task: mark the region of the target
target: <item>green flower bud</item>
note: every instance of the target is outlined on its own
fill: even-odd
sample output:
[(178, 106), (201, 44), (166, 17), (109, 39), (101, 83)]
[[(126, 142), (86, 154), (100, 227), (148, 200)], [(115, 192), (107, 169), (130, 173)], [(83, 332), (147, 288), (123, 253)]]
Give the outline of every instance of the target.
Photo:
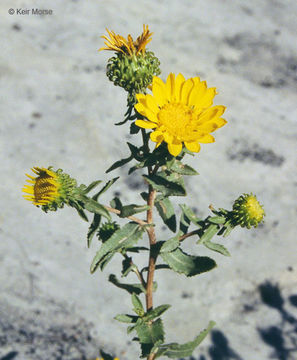
[(160, 62), (157, 57), (155, 57), (153, 52), (149, 51), (145, 51), (144, 53), (134, 54), (131, 56), (127, 54), (119, 52), (113, 57), (108, 60), (107, 69), (107, 76), (115, 85), (123, 88), (130, 94), (143, 93), (152, 82), (152, 77), (161, 73), (159, 66), (160, 66)]
[(234, 226), (239, 225), (242, 227), (251, 228), (251, 226), (257, 227), (259, 223), (261, 223), (265, 214), (264, 210), (262, 206), (258, 201), (255, 195), (251, 194), (243, 194), (236, 200), (233, 205), (233, 209), (230, 213), (230, 217), (231, 221)]

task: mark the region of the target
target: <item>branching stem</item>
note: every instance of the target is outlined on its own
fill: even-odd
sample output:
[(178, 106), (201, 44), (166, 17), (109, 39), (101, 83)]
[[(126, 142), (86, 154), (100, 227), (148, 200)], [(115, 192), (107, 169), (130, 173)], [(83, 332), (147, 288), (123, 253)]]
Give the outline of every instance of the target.
[[(148, 223), (134, 216), (128, 216), (127, 219), (129, 219), (143, 226), (143, 225), (147, 225)], [(120, 210), (104, 205), (105, 209), (108, 210), (108, 211), (119, 215), (121, 212)]]

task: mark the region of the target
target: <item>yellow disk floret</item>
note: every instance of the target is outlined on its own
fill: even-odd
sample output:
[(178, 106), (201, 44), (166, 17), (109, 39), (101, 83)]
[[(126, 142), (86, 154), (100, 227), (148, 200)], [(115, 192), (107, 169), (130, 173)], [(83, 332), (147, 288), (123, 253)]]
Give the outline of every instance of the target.
[(190, 151), (195, 152), (200, 152), (200, 143), (211, 143), (215, 141), (213, 136), (210, 134), (227, 123), (221, 116), (225, 111), (225, 107), (221, 105), (213, 106), (213, 99), (217, 92), (215, 88), (207, 88), (206, 82), (201, 80), (197, 77), (186, 80), (182, 74), (175, 76), (172, 72), (168, 77), (165, 84), (158, 76), (153, 76), (152, 87), (152, 95), (137, 94), (136, 97), (139, 102), (135, 105), (136, 111), (147, 119), (136, 120), (135, 124), (141, 128), (150, 129), (154, 129), (149, 138), (159, 146), (163, 142), (167, 142), (169, 153), (176, 157), (181, 152), (183, 145)]

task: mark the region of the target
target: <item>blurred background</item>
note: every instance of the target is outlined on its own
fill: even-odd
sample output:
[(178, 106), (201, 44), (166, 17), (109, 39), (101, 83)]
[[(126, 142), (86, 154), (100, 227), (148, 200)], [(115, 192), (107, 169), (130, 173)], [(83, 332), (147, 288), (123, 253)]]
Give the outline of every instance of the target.
[[(216, 133), (216, 143), (203, 146), (199, 155), (187, 160), (201, 175), (187, 179), (188, 199), (176, 198), (176, 204), (187, 202), (202, 218), (209, 214), (209, 204), (230, 209), (234, 200), (242, 193), (255, 193), (266, 210), (265, 223), (255, 230), (236, 229), (224, 242), (232, 257), (215, 256), (219, 268), (195, 278), (188, 278), (163, 270), (157, 273), (158, 290), (155, 296), (155, 305), (169, 303), (173, 305), (164, 317), (168, 342), (192, 340), (212, 319), (218, 323), (211, 334), (194, 353), (192, 360), (228, 360), (297, 359), (297, 262), (295, 220), (296, 216), (296, 115), (297, 53), (296, 44), (297, 2), (292, 0), (256, 0), (244, 1), (208, 0), (135, 1), (121, 0), (23, 1), (2, 0), (0, 5), (1, 21), (0, 83), (1, 91), (0, 151), (1, 155), (0, 272), (0, 359), (30, 360), (49, 359), (75, 360), (96, 358), (100, 347), (124, 360), (139, 358), (138, 348), (126, 334), (125, 326), (112, 319), (117, 313), (130, 313), (130, 298), (108, 282), (108, 273), (115, 272), (119, 276), (121, 259), (117, 258), (104, 272), (89, 273), (90, 263), (99, 245), (95, 240), (89, 250), (86, 245), (87, 224), (70, 208), (46, 214), (22, 198), (21, 189), (32, 166), (61, 168), (80, 182), (87, 184), (96, 179), (107, 180), (116, 176), (122, 176), (104, 199), (107, 204), (117, 192), (124, 203), (141, 201), (138, 195), (144, 187), (139, 173), (127, 177), (128, 167), (107, 175), (104, 171), (117, 159), (128, 156), (127, 141), (134, 141), (125, 125), (120, 127), (113, 124), (122, 120), (126, 108), (126, 93), (109, 82), (105, 74), (106, 63), (112, 52), (98, 52), (107, 28), (125, 36), (129, 33), (136, 38), (142, 31), (142, 25), (147, 24), (154, 33), (152, 42), (147, 46), (160, 58), (163, 80), (170, 72), (183, 73), (185, 77), (199, 76), (219, 91), (214, 103), (225, 105), (227, 125)], [(52, 9), (52, 15), (19, 15), (16, 9)], [(185, 247), (205, 255), (190, 238)], [(170, 235), (160, 226), (162, 240)]]

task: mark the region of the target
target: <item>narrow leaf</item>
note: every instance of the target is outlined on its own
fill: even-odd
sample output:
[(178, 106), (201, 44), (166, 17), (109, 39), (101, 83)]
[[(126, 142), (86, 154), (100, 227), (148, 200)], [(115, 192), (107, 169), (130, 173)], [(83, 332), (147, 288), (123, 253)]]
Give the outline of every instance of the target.
[(136, 294), (138, 295), (145, 291), (145, 290), (141, 284), (133, 284), (121, 283), (114, 274), (111, 274), (108, 279), (112, 284), (121, 289), (125, 290), (129, 293), (132, 294)]
[(204, 241), (203, 244), (204, 245), (209, 249), (220, 253), (223, 255), (227, 256), (231, 256), (229, 252), (223, 245), (211, 242), (212, 241)]
[(127, 158), (125, 158), (115, 162), (111, 167), (106, 170), (106, 173), (108, 173), (124, 165), (129, 162), (133, 159), (133, 156), (131, 155)]
[(193, 210), (188, 206), (185, 204), (181, 204), (180, 207), (181, 208), (183, 212), (191, 222), (200, 228), (202, 226), (199, 223), (204, 220), (201, 220), (203, 219), (197, 217)]
[(170, 252), (178, 248), (180, 244), (179, 238), (180, 234), (179, 232), (176, 236), (164, 242), (162, 246), (161, 245), (160, 253), (163, 253)]
[(93, 181), (90, 185), (89, 184), (87, 188), (86, 186), (86, 189), (82, 192), (85, 194), (89, 193), (89, 192), (99, 184), (103, 181), (100, 180), (96, 180), (98, 181)]
[(175, 343), (160, 345), (157, 353), (158, 357), (160, 352), (170, 358), (174, 359), (178, 358), (191, 356), (196, 347), (198, 347), (200, 344), (215, 325), (215, 322), (211, 321), (210, 320), (208, 327), (204, 330), (192, 341), (181, 345), (176, 343)]
[(138, 316), (123, 314), (119, 314), (114, 317), (114, 319), (120, 322), (127, 323), (135, 323), (137, 321), (138, 317)]
[(197, 244), (203, 243), (206, 242), (211, 241), (212, 237), (218, 232), (219, 228), (219, 226), (215, 224), (211, 224), (204, 230), (203, 234), (197, 242)]
[(134, 307), (133, 309), (136, 314), (140, 316), (143, 316), (145, 312), (142, 304), (141, 301), (138, 296), (134, 293), (133, 292), (131, 300)]
[(98, 197), (100, 196), (110, 188), (119, 178), (120, 177), (116, 177), (110, 180), (103, 186), (101, 190), (92, 197), (93, 200), (97, 201)]
[(95, 271), (102, 260), (109, 252), (118, 251), (122, 249), (128, 248), (135, 244), (141, 237), (144, 231), (142, 227), (137, 224), (133, 222), (129, 222), (129, 223), (125, 225), (121, 228), (115, 231), (115, 233), (105, 242), (101, 246), (99, 250), (96, 254), (92, 262), (91, 267), (91, 274)]
[(148, 311), (143, 318), (145, 322), (146, 321), (152, 320), (160, 316), (167, 310), (172, 306), (168, 304), (164, 304), (157, 307)]
[(214, 260), (208, 257), (204, 257), (188, 255), (179, 248), (178, 248), (172, 252), (162, 253), (161, 252), (161, 256), (165, 262), (169, 265), (172, 270), (190, 277), (190, 276), (194, 276), (211, 270), (217, 266)]
[(212, 223), (215, 224), (224, 224), (226, 222), (226, 218), (222, 216), (215, 216), (213, 217), (208, 217), (207, 220)]
[(176, 218), (174, 208), (171, 202), (168, 198), (163, 198), (165, 199), (158, 201), (155, 205), (163, 221), (168, 227), (171, 231), (175, 232), (176, 230)]
[(166, 165), (170, 171), (172, 171), (178, 173), (182, 175), (199, 175), (199, 173), (194, 169), (191, 166), (184, 164), (180, 161), (175, 158), (171, 159), (173, 160), (167, 162)]
[(123, 206), (121, 209), (121, 213), (118, 215), (123, 218), (145, 211), (147, 211), (151, 207), (147, 205), (142, 205), (130, 204), (132, 205)]
[(100, 225), (101, 219), (101, 215), (97, 214), (94, 214), (93, 220), (88, 230), (87, 237), (87, 244), (88, 248), (89, 248), (94, 235), (99, 227)]
[(164, 174), (159, 173), (161, 174), (148, 176), (147, 175), (143, 175), (143, 176), (148, 183), (157, 191), (161, 192), (164, 196), (168, 197), (169, 196), (184, 196), (186, 195), (186, 191), (184, 187), (184, 183), (182, 177), (176, 173), (176, 177), (171, 176), (167, 176)]

